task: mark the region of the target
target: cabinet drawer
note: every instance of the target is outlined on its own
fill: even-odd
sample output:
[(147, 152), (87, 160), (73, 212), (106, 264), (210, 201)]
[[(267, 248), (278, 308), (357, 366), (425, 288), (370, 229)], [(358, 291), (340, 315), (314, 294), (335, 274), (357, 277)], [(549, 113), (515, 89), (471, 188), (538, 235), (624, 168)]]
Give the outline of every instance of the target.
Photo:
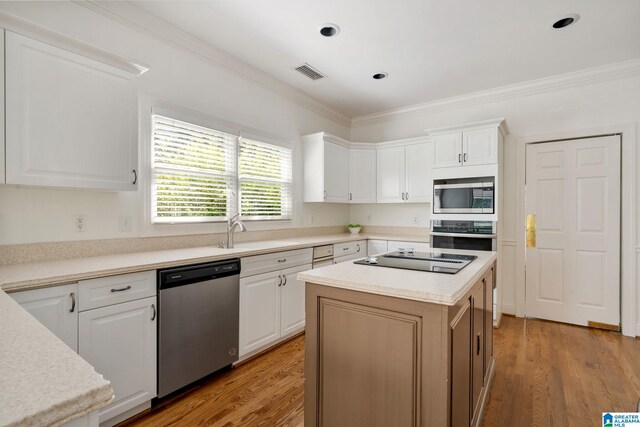
[(156, 270), (143, 272), (79, 281), (79, 310), (83, 311), (91, 309), (134, 300), (156, 295)]
[(361, 252), (362, 253), (354, 253), (350, 255), (340, 256), (341, 257), (336, 257), (333, 259), (333, 263), (336, 264), (348, 261), (356, 260), (364, 257), (366, 255), (365, 254)]
[(333, 249), (334, 249), (333, 245), (324, 245), (326, 246), (322, 246), (314, 247), (313, 252), (313, 259), (323, 258), (332, 256), (333, 254)]
[(255, 275), (279, 270), (295, 266), (312, 263), (313, 248), (304, 249), (246, 257), (241, 259), (241, 270), (240, 277), (246, 277)]
[(361, 254), (361, 256), (366, 256), (366, 241), (355, 241), (351, 242), (336, 244), (334, 246), (334, 257), (341, 257), (354, 254)]

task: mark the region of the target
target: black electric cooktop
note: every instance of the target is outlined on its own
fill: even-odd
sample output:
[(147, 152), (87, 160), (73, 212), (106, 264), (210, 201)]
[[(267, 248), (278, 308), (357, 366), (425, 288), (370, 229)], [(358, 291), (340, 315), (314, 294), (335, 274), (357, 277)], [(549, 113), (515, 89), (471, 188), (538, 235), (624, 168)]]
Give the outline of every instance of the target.
[(425, 252), (408, 252), (394, 252), (373, 257), (368, 257), (362, 260), (354, 261), (355, 264), (402, 269), (448, 274), (455, 274), (477, 258), (476, 256), (447, 253), (437, 251)]

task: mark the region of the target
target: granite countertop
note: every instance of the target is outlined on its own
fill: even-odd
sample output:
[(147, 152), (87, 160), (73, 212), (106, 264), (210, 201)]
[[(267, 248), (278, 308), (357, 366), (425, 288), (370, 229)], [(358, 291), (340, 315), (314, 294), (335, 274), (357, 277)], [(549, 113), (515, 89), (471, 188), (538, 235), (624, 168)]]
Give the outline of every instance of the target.
[(113, 391), (109, 383), (84, 360), (41, 324), (4, 292), (0, 292), (0, 393), (0, 426), (43, 426), (58, 425), (106, 406), (112, 399)]
[(497, 252), (455, 250), (446, 248), (447, 253), (474, 255), (479, 257), (456, 274), (445, 274), (362, 265), (346, 262), (298, 273), (298, 280), (323, 285), (382, 295), (445, 305), (455, 305), (492, 264), (497, 258)]
[(324, 235), (280, 240), (237, 243), (234, 249), (224, 249), (211, 246), (102, 256), (8, 265), (0, 267), (0, 289), (9, 292), (44, 287), (93, 278), (163, 268), (270, 253), (366, 239), (394, 240), (420, 242), (428, 241), (426, 236), (405, 236), (377, 234), (346, 234)]

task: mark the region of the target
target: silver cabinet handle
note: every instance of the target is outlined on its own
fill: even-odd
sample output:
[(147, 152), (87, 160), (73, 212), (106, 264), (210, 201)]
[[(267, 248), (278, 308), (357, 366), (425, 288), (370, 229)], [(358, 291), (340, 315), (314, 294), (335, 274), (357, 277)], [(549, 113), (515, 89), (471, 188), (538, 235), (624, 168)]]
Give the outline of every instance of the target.
[(403, 193), (405, 192), (401, 193), (402, 200), (405, 200), (404, 195), (405, 197), (405, 193)]
[(72, 313), (75, 311), (76, 303), (75, 293), (73, 291), (70, 295), (72, 303), (71, 309), (68, 311)]
[(359, 253), (361, 249), (360, 244), (357, 244), (357, 252)]
[(350, 249), (348, 247), (344, 247), (343, 250), (343, 251), (347, 251)]
[(153, 311), (153, 315), (152, 316), (151, 321), (154, 321), (156, 318), (157, 313), (156, 310), (155, 304), (152, 304), (151, 307)]
[(462, 163), (462, 154), (459, 154), (458, 157), (458, 162), (461, 163)]
[(287, 276), (285, 275), (283, 275), (284, 281), (283, 286), (286, 286), (287, 282)]
[(467, 162), (467, 153), (464, 153), (463, 160), (465, 162)]
[(405, 200), (409, 200), (409, 193), (408, 192), (404, 194), (407, 196), (405, 196)]
[(134, 175), (134, 179), (132, 184), (134, 184), (134, 186), (137, 182), (138, 178), (136, 169), (133, 169), (132, 171)]
[(112, 288), (111, 291), (112, 293), (126, 291), (132, 288), (131, 287), (129, 284), (128, 286), (127, 286), (123, 288)]
[(278, 287), (282, 286), (283, 280), (282, 281), (282, 276), (280, 275), (278, 276), (279, 280)]
[(351, 202), (352, 198), (352, 193), (349, 193), (349, 199)]
[(324, 191), (324, 198), (326, 201), (327, 197), (327, 193), (328, 192)]
[(283, 259), (278, 259), (277, 262), (279, 263), (286, 262), (287, 259), (285, 258), (281, 258)]

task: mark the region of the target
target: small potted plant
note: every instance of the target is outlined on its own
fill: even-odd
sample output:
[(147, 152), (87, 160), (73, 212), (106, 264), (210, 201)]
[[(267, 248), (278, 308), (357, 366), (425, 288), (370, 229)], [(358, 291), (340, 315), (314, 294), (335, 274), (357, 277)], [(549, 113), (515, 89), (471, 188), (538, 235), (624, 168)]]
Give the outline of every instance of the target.
[(350, 224), (349, 223), (348, 228), (351, 234), (357, 234), (361, 231), (361, 227), (362, 228), (360, 224)]

